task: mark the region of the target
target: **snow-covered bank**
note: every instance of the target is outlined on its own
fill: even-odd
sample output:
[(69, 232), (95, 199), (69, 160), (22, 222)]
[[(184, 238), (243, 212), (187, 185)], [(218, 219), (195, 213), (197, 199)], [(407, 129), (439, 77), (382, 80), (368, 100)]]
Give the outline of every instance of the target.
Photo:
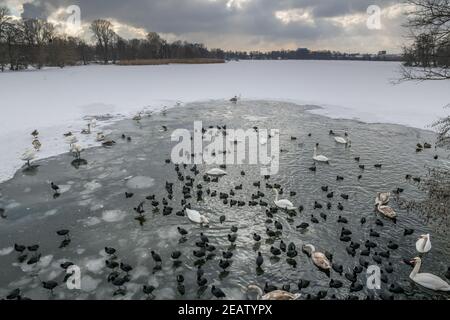
[[(0, 145), (3, 150), (0, 154), (0, 181), (10, 178), (21, 165), (20, 156), (25, 149), (31, 146), (31, 132), (38, 128), (43, 146), (39, 157), (45, 157), (68, 151), (62, 133), (68, 131), (79, 131), (87, 123), (81, 119), (86, 115), (107, 114), (131, 115), (146, 106), (150, 109), (174, 105), (176, 101), (186, 102), (211, 99), (224, 99), (240, 93), (244, 99), (275, 99), (322, 106), (323, 110), (314, 111), (333, 117), (357, 118), (364, 121), (397, 123), (423, 128), (446, 112), (441, 108), (450, 102), (449, 83), (443, 82), (406, 83), (394, 86), (389, 81), (398, 77), (399, 63), (335, 61), (243, 61), (224, 64), (202, 65), (126, 66), (90, 66), (38, 71), (0, 74)], [(82, 142), (86, 145), (94, 145), (93, 140)]]

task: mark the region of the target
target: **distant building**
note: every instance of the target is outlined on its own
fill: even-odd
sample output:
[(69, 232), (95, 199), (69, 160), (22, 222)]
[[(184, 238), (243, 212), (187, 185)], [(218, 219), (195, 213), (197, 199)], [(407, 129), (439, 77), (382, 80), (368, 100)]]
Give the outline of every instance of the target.
[(324, 50), (311, 50), (307, 48), (299, 48), (294, 50), (281, 50), (266, 52), (257, 51), (245, 52), (227, 52), (226, 55), (229, 60), (234, 58), (248, 60), (246, 59), (257, 60), (348, 60), (371, 61), (402, 61), (402, 55), (398, 54), (388, 54), (386, 50), (382, 50), (377, 53), (372, 54), (359, 52), (353, 53)]

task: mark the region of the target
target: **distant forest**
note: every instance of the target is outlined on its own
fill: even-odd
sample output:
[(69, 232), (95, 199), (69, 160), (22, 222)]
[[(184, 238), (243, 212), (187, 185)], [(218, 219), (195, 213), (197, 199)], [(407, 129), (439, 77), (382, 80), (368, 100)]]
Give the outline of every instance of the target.
[(58, 33), (54, 25), (44, 20), (34, 19), (12, 19), (7, 7), (0, 7), (0, 70), (21, 70), (32, 66), (39, 69), (45, 66), (56, 66), (60, 67), (93, 63), (116, 63), (127, 60), (127, 64), (133, 64), (129, 61), (143, 61), (157, 59), (163, 59), (167, 61), (179, 59), (201, 59), (240, 60), (254, 59), (263, 60), (269, 59), (274, 60), (298, 59), (307, 60), (400, 60), (401, 56), (386, 55), (384, 51), (377, 55), (369, 55), (351, 54), (328, 51), (311, 51), (305, 48), (294, 50), (285, 50), (266, 52), (253, 51), (249, 52), (239, 51), (226, 51), (219, 49), (208, 49), (204, 44), (179, 41), (169, 43), (154, 32), (149, 32), (145, 39), (124, 39), (114, 32), (113, 24), (109, 21), (100, 19), (93, 21), (90, 26), (93, 41), (91, 45), (81, 38)]

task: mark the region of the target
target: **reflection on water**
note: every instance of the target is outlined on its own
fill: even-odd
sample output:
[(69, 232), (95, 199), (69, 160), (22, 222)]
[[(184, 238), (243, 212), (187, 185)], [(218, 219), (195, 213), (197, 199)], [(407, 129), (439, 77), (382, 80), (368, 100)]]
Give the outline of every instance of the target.
[(71, 164), (75, 169), (79, 169), (82, 166), (86, 166), (88, 164), (87, 160), (79, 158), (76, 159), (71, 162)]
[(22, 171), (22, 172), (24, 175), (33, 176), (37, 174), (39, 169), (39, 165), (29, 165), (31, 166), (26, 166)]
[[(436, 166), (443, 160), (434, 160), (435, 149), (416, 154), (415, 145), (419, 142), (433, 142), (435, 137), (429, 132), (394, 125), (366, 124), (348, 120), (334, 120), (304, 112), (305, 108), (287, 103), (260, 101), (244, 101), (235, 106), (224, 102), (210, 101), (170, 110), (166, 116), (158, 115), (139, 121), (122, 121), (112, 126), (113, 133), (108, 137), (118, 143), (113, 147), (88, 149), (82, 154), (86, 162), (74, 164), (70, 153), (38, 162), (39, 170), (30, 175), (21, 171), (11, 180), (1, 185), (0, 207), (4, 208), (7, 218), (0, 220), (0, 297), (6, 296), (12, 289), (20, 288), (23, 295), (35, 299), (143, 299), (152, 295), (142, 292), (143, 285), (154, 286), (153, 296), (157, 299), (212, 299), (211, 285), (219, 287), (232, 299), (246, 298), (245, 287), (252, 283), (262, 286), (267, 282), (278, 287), (289, 285), (291, 291), (296, 292), (299, 284), (311, 283), (301, 293), (314, 295), (326, 289), (328, 297), (346, 298), (351, 294), (362, 299), (369, 295), (379, 298), (381, 291), (367, 290), (365, 271), (357, 275), (357, 283), (364, 285), (362, 291), (350, 292), (351, 283), (343, 276), (360, 264), (360, 254), (367, 239), (377, 243), (370, 256), (362, 258), (372, 264), (378, 264), (371, 259), (375, 253), (386, 252), (389, 240), (399, 245), (398, 250), (390, 250), (389, 258), (382, 258), (380, 266), (383, 272), (382, 292), (386, 292), (391, 284), (400, 285), (406, 292), (394, 295), (396, 299), (426, 299), (448, 297), (419, 287), (408, 279), (411, 268), (402, 261), (416, 256), (415, 241), (420, 234), (431, 233), (433, 248), (423, 259), (422, 270), (444, 277), (449, 259), (450, 245), (446, 236), (434, 233), (416, 214), (400, 209), (394, 199), (390, 202), (398, 214), (397, 224), (375, 214), (373, 205), (376, 192), (403, 188), (402, 199), (421, 199), (425, 195), (405, 179), (405, 175), (419, 176), (425, 174), (427, 165)], [(199, 165), (197, 176), (190, 166), (179, 168), (184, 181), (179, 180), (173, 164), (166, 164), (175, 143), (170, 141), (170, 133), (177, 128), (193, 129), (193, 120), (202, 121), (204, 126), (216, 125), (246, 129), (255, 127), (280, 130), (280, 172), (268, 180), (261, 176), (259, 166), (226, 166), (227, 175), (214, 182), (204, 182), (203, 175), (211, 166)], [(301, 251), (301, 246), (311, 242), (319, 251), (333, 253), (333, 262), (343, 265), (342, 275), (332, 271), (331, 278), (314, 267), (310, 258)], [(186, 176), (194, 177), (192, 198), (186, 200), (210, 220), (209, 228), (200, 228), (181, 215), (184, 185), (188, 182)], [(279, 211), (269, 220), (264, 203), (273, 204), (274, 193), (265, 183), (281, 185), (284, 191), (280, 198), (288, 198), (297, 206), (303, 206), (304, 210), (296, 215)], [(81, 268), (83, 290), (68, 290), (62, 283), (66, 272), (60, 265), (70, 261)], [(31, 251), (23, 264), (18, 261), (19, 254), (11, 251), (15, 243), (27, 245), (39, 244), (40, 262), (30, 265), (26, 263), (34, 255)], [(271, 257), (271, 246), (279, 248), (281, 239), (287, 245), (293, 242), (299, 254), (290, 258), (284, 251), (279, 257)], [(347, 251), (348, 243), (339, 241), (342, 227), (352, 231), (351, 240), (361, 245), (353, 258)], [(330, 164), (318, 164), (315, 172), (311, 171), (313, 146), (320, 142), (320, 152), (330, 158)], [(352, 142), (351, 149), (336, 143), (328, 133), (330, 129), (340, 133), (348, 129)], [(208, 237), (210, 245), (216, 247), (215, 256), (207, 249), (204, 257), (194, 257), (193, 251), (199, 251), (200, 232)], [(122, 262), (133, 267), (131, 271), (114, 275), (104, 260)], [(245, 201), (245, 206), (225, 204), (219, 195), (235, 193), (229, 200)], [(61, 247), (63, 239), (55, 232), (62, 229), (70, 229), (70, 243)], [(51, 293), (42, 287), (41, 281), (56, 280), (59, 285)], [(208, 287), (198, 285), (197, 272), (198, 264), (204, 272)], [(232, 251), (231, 265), (224, 269), (222, 251)], [(282, 231), (281, 235), (270, 239), (265, 228), (277, 231), (274, 221)], [(264, 264), (258, 270), (255, 263), (258, 250), (263, 254)], [(330, 279), (343, 281), (342, 289), (329, 288)], [(55, 197), (50, 185), (51, 180), (60, 186), (59, 196)], [(247, 205), (258, 192), (264, 194), (255, 206)], [(107, 246), (117, 249), (115, 260), (103, 250)], [(237, 237), (233, 245), (230, 241), (231, 227), (237, 227)], [(166, 182), (173, 183), (173, 198), (168, 197)], [(153, 261), (151, 250), (161, 255), (162, 263)], [(415, 229), (412, 236), (403, 236), (404, 228)], [(188, 234), (181, 238), (177, 226), (187, 230)], [(183, 274), (184, 296), (177, 278)], [(167, 201), (172, 210), (163, 210), (162, 201)], [(337, 223), (338, 215), (348, 220), (347, 224)], [(381, 235), (377, 238), (369, 236), (371, 228)], [(303, 230), (295, 226), (308, 222), (309, 227)], [(116, 276), (129, 279), (121, 286)], [(263, 238), (257, 244), (253, 238), (255, 233)], [(154, 209), (151, 201), (157, 201), (159, 210)], [(314, 209), (316, 200), (324, 209)], [(202, 191), (202, 201), (197, 200), (198, 191)], [(330, 192), (334, 192), (334, 198), (326, 198)], [(367, 221), (363, 226), (359, 221), (364, 217)], [(328, 192), (322, 191), (322, 186), (328, 186)], [(121, 139), (122, 133), (131, 140)], [(380, 170), (374, 164), (383, 164)]]

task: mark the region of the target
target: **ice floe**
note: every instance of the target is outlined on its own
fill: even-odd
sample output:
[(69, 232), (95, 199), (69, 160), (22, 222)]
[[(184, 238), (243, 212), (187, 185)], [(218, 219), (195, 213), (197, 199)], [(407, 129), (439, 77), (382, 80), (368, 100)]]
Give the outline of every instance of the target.
[(106, 222), (117, 222), (123, 220), (126, 216), (126, 215), (123, 211), (119, 210), (106, 210), (108, 211), (104, 211), (102, 215), (102, 219)]
[(14, 251), (14, 248), (12, 247), (5, 247), (7, 248), (0, 249), (0, 256), (4, 256), (8, 255)]
[(131, 189), (144, 189), (152, 187), (154, 184), (154, 179), (149, 177), (143, 176), (137, 176), (130, 179), (126, 182), (126, 186)]

